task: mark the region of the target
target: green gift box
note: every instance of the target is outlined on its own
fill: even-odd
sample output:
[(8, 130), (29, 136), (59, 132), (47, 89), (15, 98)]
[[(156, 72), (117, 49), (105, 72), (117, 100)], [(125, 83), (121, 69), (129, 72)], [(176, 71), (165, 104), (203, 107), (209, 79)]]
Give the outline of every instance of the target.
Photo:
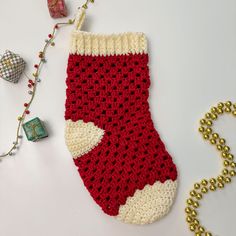
[(44, 126), (42, 121), (37, 117), (23, 124), (23, 128), (28, 140), (31, 141), (35, 142), (46, 137), (48, 137), (48, 134)]

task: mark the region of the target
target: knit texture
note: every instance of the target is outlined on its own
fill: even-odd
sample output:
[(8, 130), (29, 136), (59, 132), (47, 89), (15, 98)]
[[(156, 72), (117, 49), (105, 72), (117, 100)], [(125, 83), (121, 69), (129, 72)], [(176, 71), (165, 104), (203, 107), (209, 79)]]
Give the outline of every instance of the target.
[(93, 198), (104, 212), (128, 223), (144, 224), (153, 222), (167, 214), (173, 202), (177, 186), (177, 172), (176, 167), (154, 127), (149, 109), (148, 99), (150, 82), (148, 64), (147, 41), (143, 33), (127, 33), (115, 35), (98, 35), (78, 31), (72, 33), (67, 73), (66, 110), (65, 114), (66, 124), (66, 142), (85, 185)]

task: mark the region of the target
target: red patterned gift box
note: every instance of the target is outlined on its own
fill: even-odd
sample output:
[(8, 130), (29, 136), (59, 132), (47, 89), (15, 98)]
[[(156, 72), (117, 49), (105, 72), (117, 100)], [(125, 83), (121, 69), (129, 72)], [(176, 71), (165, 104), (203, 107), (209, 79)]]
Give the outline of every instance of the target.
[(65, 3), (65, 1), (63, 0), (48, 0), (48, 6), (50, 14), (52, 18), (59, 18), (66, 17), (67, 15), (67, 9)]

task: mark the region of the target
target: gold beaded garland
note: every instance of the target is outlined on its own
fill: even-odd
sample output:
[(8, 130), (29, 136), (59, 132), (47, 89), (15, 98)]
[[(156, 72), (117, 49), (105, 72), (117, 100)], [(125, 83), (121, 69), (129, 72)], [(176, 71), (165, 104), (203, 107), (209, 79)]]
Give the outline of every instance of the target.
[(202, 133), (202, 137), (211, 144), (216, 145), (217, 150), (220, 152), (222, 159), (223, 163), (223, 167), (220, 175), (215, 178), (205, 179), (201, 180), (199, 183), (195, 183), (192, 190), (190, 192), (190, 198), (186, 200), (187, 206), (185, 209), (186, 215), (187, 213), (186, 221), (189, 225), (190, 231), (194, 232), (194, 236), (212, 236), (212, 233), (207, 230), (202, 226), (197, 218), (198, 213), (195, 209), (200, 207), (199, 201), (203, 198), (203, 196), (209, 192), (209, 190), (213, 192), (219, 189), (223, 189), (225, 185), (231, 183), (232, 177), (236, 176), (236, 172), (235, 170), (236, 166), (236, 162), (234, 162), (234, 156), (230, 152), (230, 147), (226, 145), (226, 140), (217, 133), (213, 132), (212, 125), (213, 127), (213, 121), (217, 119), (219, 115), (226, 113), (231, 115), (236, 116), (236, 102), (234, 104), (230, 101), (218, 103), (216, 107), (212, 107), (209, 112), (206, 113), (203, 119), (200, 120), (199, 132)]

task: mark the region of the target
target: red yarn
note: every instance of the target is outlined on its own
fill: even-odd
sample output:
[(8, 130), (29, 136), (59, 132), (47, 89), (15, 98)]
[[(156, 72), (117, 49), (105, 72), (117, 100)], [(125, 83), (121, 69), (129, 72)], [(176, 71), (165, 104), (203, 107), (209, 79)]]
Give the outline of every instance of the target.
[(101, 143), (88, 153), (78, 158), (75, 163), (83, 180), (86, 187), (94, 199), (108, 215), (117, 215), (120, 205), (125, 204), (127, 198), (133, 195), (137, 189), (143, 189), (146, 184), (152, 185), (157, 181), (164, 183), (167, 179), (176, 180), (177, 176), (177, 171), (171, 157), (166, 150), (164, 145), (154, 127), (149, 109), (148, 98), (149, 94), (148, 89), (150, 84), (147, 54), (129, 54), (131, 55), (109, 56), (92, 56), (70, 55), (68, 65), (67, 92), (65, 119), (75, 121), (82, 120), (85, 122), (94, 122), (94, 124), (105, 131), (104, 137), (102, 138)]

